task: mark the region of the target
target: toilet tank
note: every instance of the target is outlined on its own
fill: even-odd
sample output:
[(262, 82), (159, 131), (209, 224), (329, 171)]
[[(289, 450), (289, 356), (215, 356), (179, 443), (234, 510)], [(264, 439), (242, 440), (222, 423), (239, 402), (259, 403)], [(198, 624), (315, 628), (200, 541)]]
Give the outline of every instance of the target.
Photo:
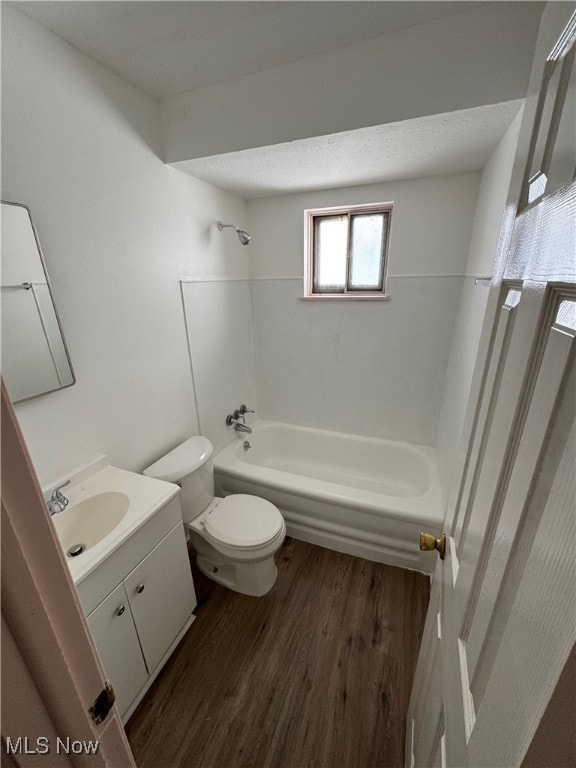
[(213, 455), (213, 447), (210, 441), (204, 435), (190, 438), (143, 471), (144, 475), (180, 485), (182, 490), (180, 497), (184, 524), (195, 518), (210, 504), (214, 497)]

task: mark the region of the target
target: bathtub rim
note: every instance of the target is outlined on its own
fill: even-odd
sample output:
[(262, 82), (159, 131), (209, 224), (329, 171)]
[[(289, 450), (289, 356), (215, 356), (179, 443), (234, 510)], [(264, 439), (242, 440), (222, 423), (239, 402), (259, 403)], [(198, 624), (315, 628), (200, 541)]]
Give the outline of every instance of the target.
[(389, 496), (370, 491), (320, 480), (250, 462), (243, 462), (237, 455), (238, 448), (247, 437), (244, 433), (223, 448), (214, 458), (214, 471), (224, 476), (245, 480), (303, 498), (309, 498), (322, 502), (327, 502), (343, 508), (355, 507), (369, 514), (441, 528), (443, 524), (442, 496), (434, 448), (385, 439), (338, 432), (274, 421), (257, 419), (251, 426), (255, 435), (267, 426), (276, 426), (298, 430), (327, 433), (349, 439), (400, 445), (418, 453), (424, 457), (430, 472), (430, 484), (426, 492), (418, 496), (407, 497)]

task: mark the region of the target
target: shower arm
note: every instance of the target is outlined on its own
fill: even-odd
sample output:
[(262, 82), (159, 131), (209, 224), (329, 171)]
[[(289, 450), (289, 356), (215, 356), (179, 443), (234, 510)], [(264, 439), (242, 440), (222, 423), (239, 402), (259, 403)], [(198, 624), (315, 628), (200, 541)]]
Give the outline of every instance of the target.
[(242, 245), (248, 245), (252, 238), (250, 234), (244, 230), (239, 228), (233, 224), (228, 224), (218, 221), (217, 224), (218, 229), (221, 231), (225, 228), (232, 228), (235, 230)]

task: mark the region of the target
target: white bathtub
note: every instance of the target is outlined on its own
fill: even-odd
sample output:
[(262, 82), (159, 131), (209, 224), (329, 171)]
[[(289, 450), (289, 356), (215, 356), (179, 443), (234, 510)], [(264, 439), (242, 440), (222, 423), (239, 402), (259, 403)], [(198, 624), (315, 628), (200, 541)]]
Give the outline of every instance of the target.
[[(241, 434), (214, 458), (216, 494), (222, 496), (238, 493), (249, 493), (268, 499), (278, 507), (284, 515), (289, 535), (312, 543), (372, 560), (429, 573), (434, 569), (436, 554), (419, 552), (419, 534), (422, 529), (440, 536), (442, 521), (441, 494), (434, 450), (426, 447), (273, 422), (255, 421), (252, 435)], [(244, 448), (246, 439), (251, 447)]]

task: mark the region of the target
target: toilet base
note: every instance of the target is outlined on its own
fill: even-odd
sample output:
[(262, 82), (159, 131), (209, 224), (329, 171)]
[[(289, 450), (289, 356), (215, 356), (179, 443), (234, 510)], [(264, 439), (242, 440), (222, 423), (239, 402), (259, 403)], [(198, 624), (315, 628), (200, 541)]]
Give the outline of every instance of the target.
[(220, 557), (211, 558), (197, 553), (196, 560), (198, 567), (203, 574), (212, 580), (234, 591), (251, 596), (262, 596), (269, 592), (275, 582), (277, 574), (277, 569), (273, 556), (259, 562), (245, 563), (234, 563), (226, 562)]

